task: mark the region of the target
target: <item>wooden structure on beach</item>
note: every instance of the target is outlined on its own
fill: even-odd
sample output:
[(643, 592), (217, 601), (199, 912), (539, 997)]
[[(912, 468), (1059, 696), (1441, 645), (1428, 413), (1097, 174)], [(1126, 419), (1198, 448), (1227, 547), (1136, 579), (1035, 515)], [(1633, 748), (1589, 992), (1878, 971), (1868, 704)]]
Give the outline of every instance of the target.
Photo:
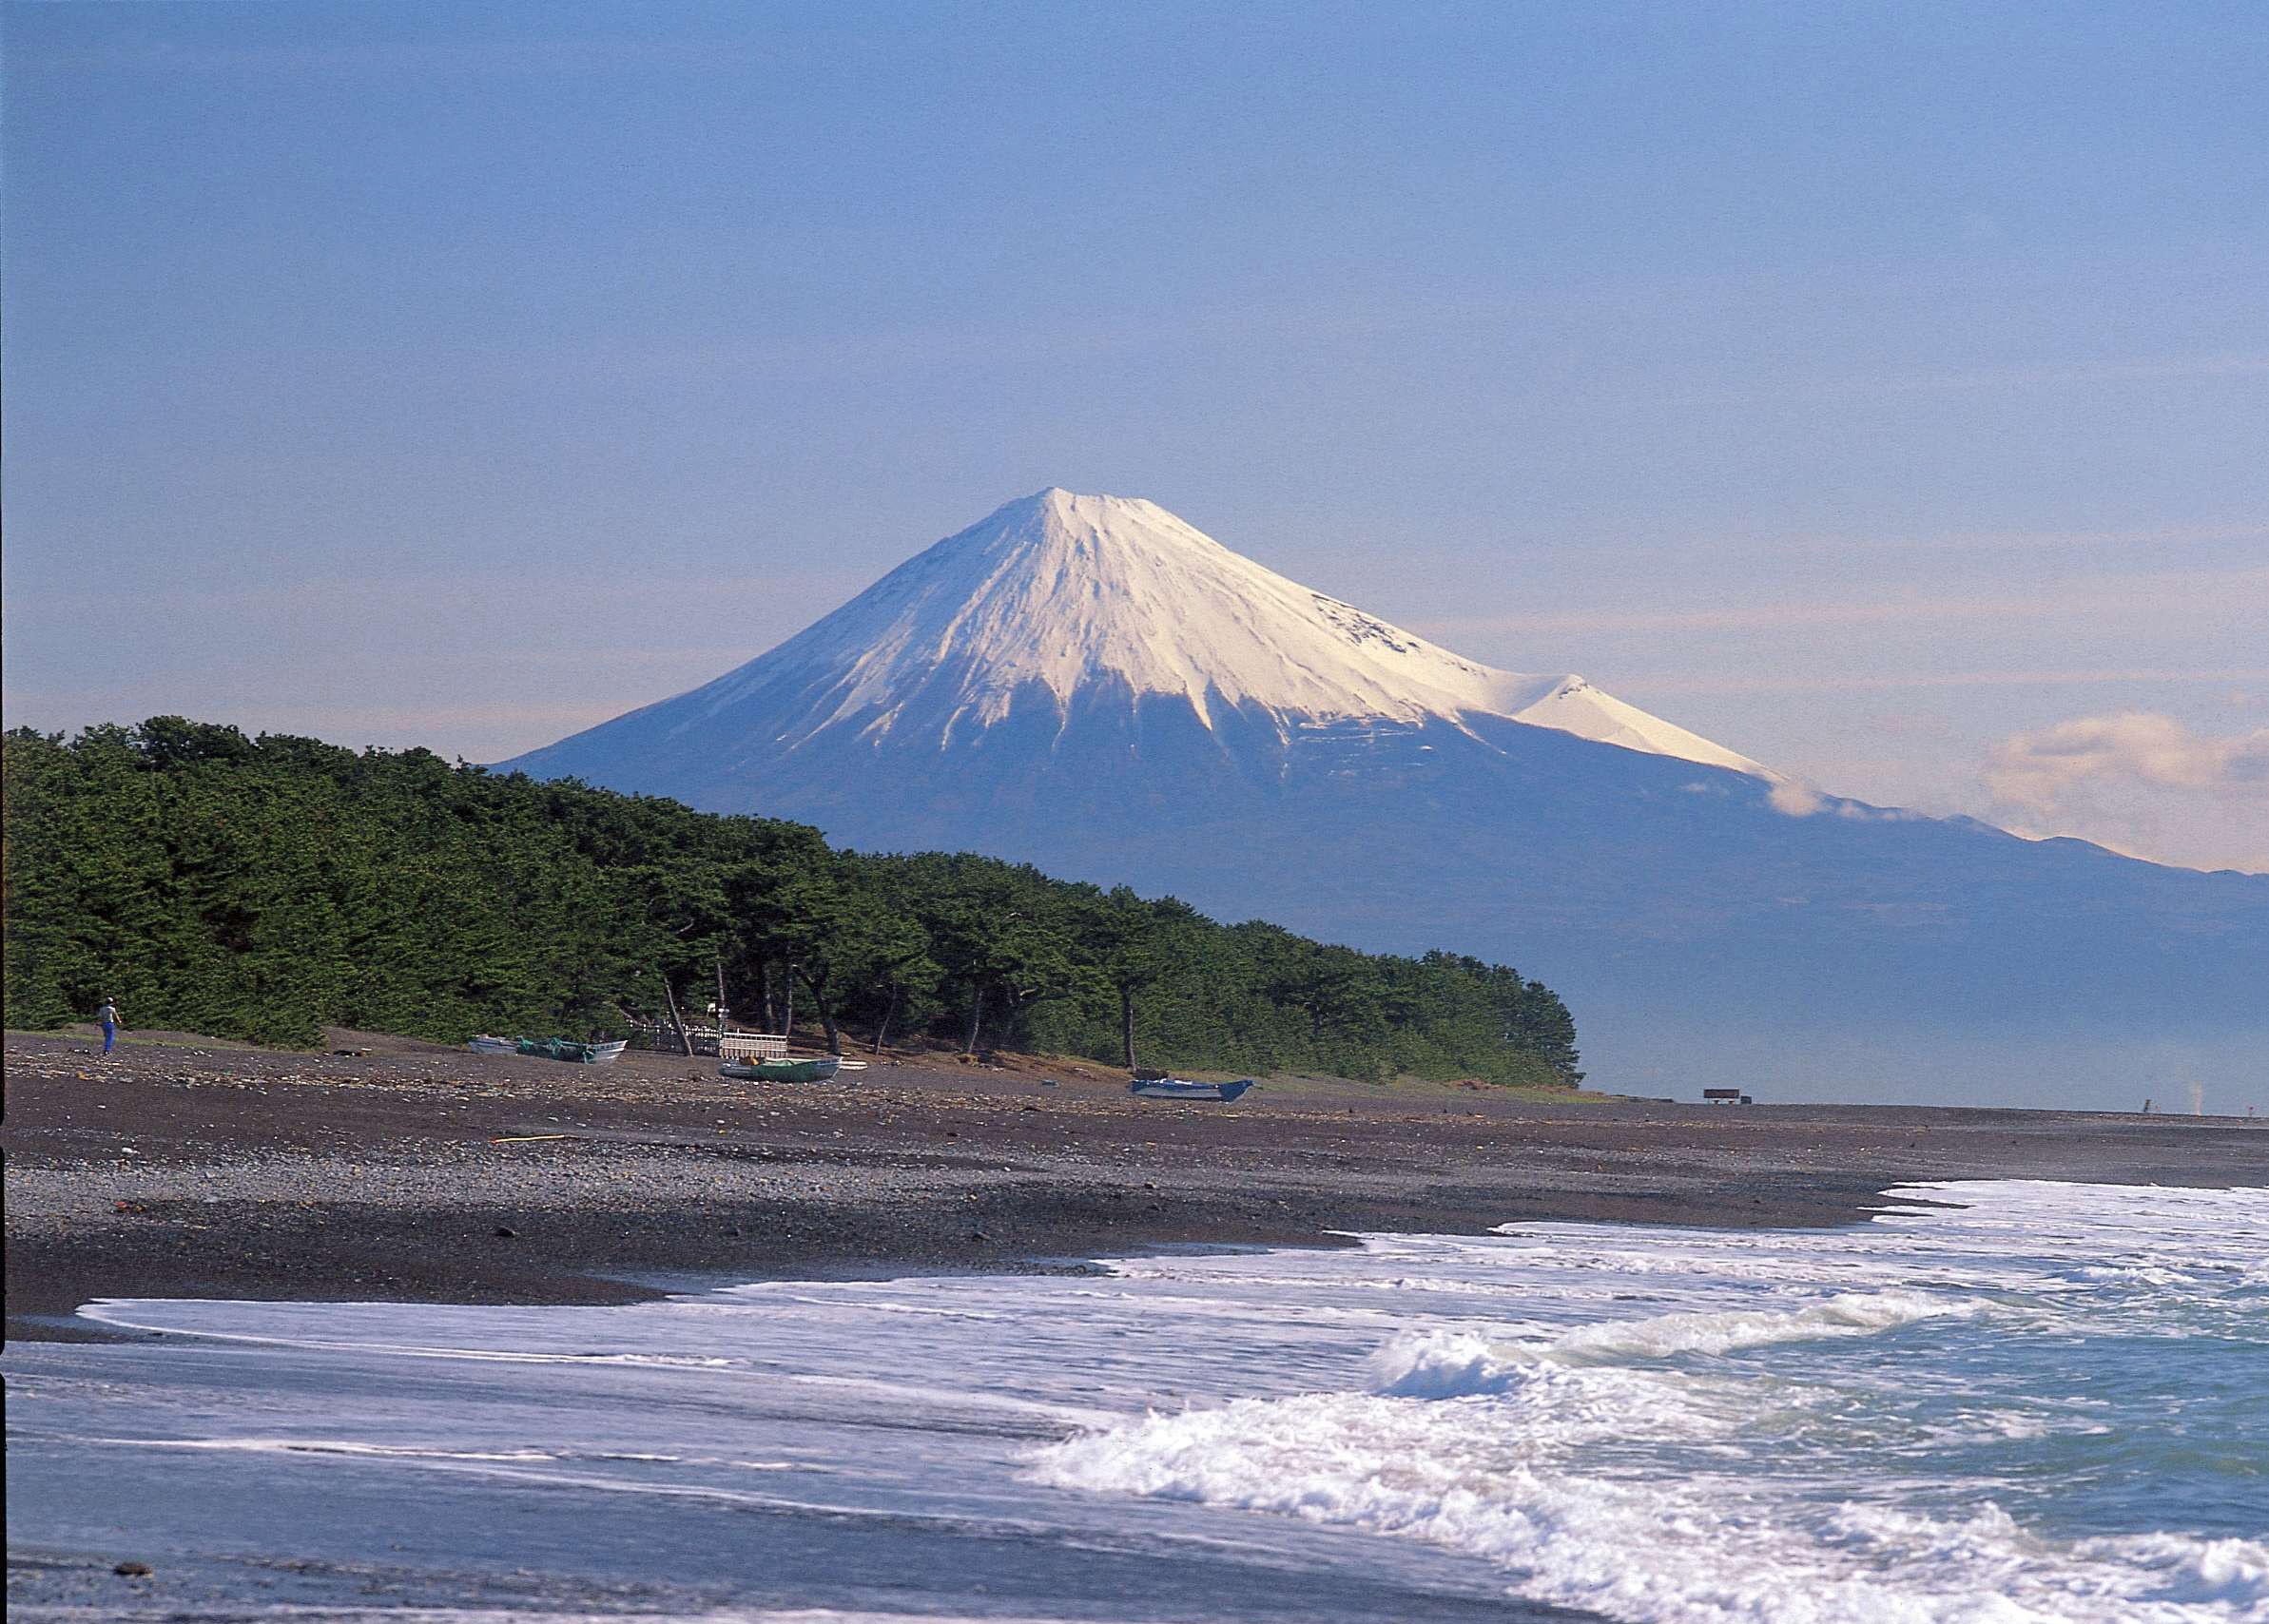
[(716, 1026), (686, 1025), (681, 1041), (679, 1029), (667, 1021), (633, 1020), (630, 1025), (631, 1046), (643, 1050), (682, 1054), (689, 1043), (693, 1054), (731, 1060), (784, 1058), (788, 1053), (788, 1039), (785, 1034), (722, 1031)]

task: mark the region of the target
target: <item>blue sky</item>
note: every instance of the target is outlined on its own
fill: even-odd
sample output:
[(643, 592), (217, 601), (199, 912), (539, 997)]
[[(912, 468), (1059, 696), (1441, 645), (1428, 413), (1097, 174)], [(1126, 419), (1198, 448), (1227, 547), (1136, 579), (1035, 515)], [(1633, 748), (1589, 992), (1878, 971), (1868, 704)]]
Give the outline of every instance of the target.
[(7, 720), (56, 728), (166, 711), (493, 760), (702, 681), (793, 631), (928, 541), (1044, 484), (1151, 496), (1259, 561), (1500, 666), (1566, 670), (1837, 792), (2087, 836), (2175, 861), (2269, 866), (2269, 14), (2247, 5), (863, 6), (460, 4), (9, 5), (5, 10)]

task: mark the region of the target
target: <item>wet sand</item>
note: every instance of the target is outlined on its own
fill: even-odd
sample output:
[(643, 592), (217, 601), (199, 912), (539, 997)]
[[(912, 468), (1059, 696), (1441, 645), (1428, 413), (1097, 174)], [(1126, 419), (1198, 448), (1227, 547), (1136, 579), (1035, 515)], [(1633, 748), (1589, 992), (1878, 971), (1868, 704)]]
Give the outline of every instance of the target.
[(369, 1055), (307, 1055), (182, 1042), (131, 1044), (106, 1061), (83, 1039), (11, 1035), (6, 1050), (7, 1312), (10, 1338), (100, 1337), (68, 1316), (95, 1297), (153, 1296), (546, 1303), (637, 1301), (690, 1275), (740, 1279), (977, 1268), (1054, 1268), (1165, 1245), (1334, 1244), (1337, 1231), (1474, 1232), (1523, 1218), (1757, 1226), (1833, 1226), (1879, 1208), (1887, 1187), (1921, 1180), (2009, 1177), (2216, 1186), (2269, 1184), (2269, 1124), (2227, 1119), (1921, 1108), (1725, 1107), (1316, 1080), (1271, 1081), (1232, 1106), (1137, 1100), (1107, 1067), (877, 1065), (850, 1085), (747, 1085), (717, 1078), (713, 1062), (638, 1054), (609, 1069), (477, 1056), (439, 1046), (340, 1034)]

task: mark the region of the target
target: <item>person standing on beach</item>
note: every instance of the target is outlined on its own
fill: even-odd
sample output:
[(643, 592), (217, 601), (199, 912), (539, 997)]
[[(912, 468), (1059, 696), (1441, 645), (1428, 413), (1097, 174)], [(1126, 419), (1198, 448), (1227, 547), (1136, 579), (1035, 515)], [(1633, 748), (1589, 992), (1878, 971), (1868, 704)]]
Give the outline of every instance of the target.
[(114, 1001), (106, 997), (97, 1013), (97, 1018), (101, 1025), (104, 1038), (103, 1054), (107, 1056), (112, 1053), (119, 1025), (119, 1015)]

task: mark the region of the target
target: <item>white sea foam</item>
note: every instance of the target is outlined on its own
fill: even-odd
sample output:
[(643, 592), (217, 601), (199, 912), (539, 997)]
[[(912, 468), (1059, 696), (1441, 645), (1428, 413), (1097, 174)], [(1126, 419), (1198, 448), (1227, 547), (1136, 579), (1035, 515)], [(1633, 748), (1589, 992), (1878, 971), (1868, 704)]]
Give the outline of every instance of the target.
[[(1126, 1421), (1037, 1452), (1034, 1477), (1057, 1486), (1271, 1512), (1423, 1541), (1498, 1563), (1522, 1595), (1652, 1624), (2255, 1624), (2269, 1618), (2269, 1544), (2174, 1531), (2064, 1537), (2016, 1519), (1985, 1485), (1901, 1480), (1869, 1462), (1993, 1448), (2051, 1448), (2113, 1433), (2103, 1407), (1960, 1405), (1961, 1379), (1941, 1374), (1919, 1347), (1838, 1368), (1836, 1382), (1783, 1358), (1764, 1381), (1721, 1356), (1992, 1324), (1996, 1341), (2044, 1337), (2069, 1347), (2111, 1319), (2121, 1339), (2191, 1337), (2203, 1311), (2263, 1351), (2256, 1372), (2269, 1379), (2269, 1331), (2259, 1316), (2229, 1322), (2230, 1295), (2256, 1284), (2256, 1249), (2269, 1239), (2269, 1199), (2260, 1192), (2095, 1191), (2024, 1183), (1907, 1191), (1972, 1201), (1967, 1213), (1896, 1214), (1856, 1235), (1700, 1237), (1687, 1230), (1605, 1236), (1549, 1225), (1511, 1233), (1485, 1274), (1532, 1311), (1559, 1275), (1588, 1283), (1561, 1301), (1665, 1297), (1660, 1281), (1678, 1279), (1670, 1311), (1591, 1320), (1556, 1331), (1442, 1323), (1391, 1337), (1369, 1357), (1367, 1390), (1257, 1399)], [(1798, 1293), (1794, 1283), (1844, 1277), (1882, 1284), (1876, 1290)], [(1922, 1395), (1947, 1384), (1949, 1403), (1896, 1412), (1902, 1384)]]
[(1727, 1422), (1681, 1401), (1669, 1383), (1606, 1380), (1632, 1373), (1530, 1369), (1501, 1395), (1445, 1404), (1353, 1394), (1236, 1402), (1215, 1410), (1148, 1419), (1048, 1449), (1034, 1465), (1040, 1482), (1267, 1511), (1426, 1541), (1503, 1564), (1525, 1596), (1652, 1624), (2167, 1624), (2261, 1619), (2269, 1599), (2269, 1545), (2169, 1534), (2061, 1542), (2026, 1532), (1991, 1502), (1958, 1519), (1844, 1502), (1817, 1514), (1761, 1476), (1645, 1480), (1586, 1472), (1585, 1445), (1638, 1432), (1655, 1440), (1725, 1433)]
[(1933, 1318), (1969, 1318), (1987, 1307), (1976, 1302), (1953, 1302), (1911, 1292), (1843, 1293), (1796, 1309), (1675, 1313), (1583, 1325), (1544, 1342), (1500, 1340), (1463, 1329), (1406, 1333), (1381, 1349), (1372, 1362), (1376, 1390), (1395, 1396), (1439, 1398), (1503, 1392), (1535, 1363), (1604, 1364), (1694, 1354), (1715, 1355), (1791, 1342), (1866, 1335)]
[[(1840, 1231), (1742, 1231), (1541, 1224), (1489, 1236), (1367, 1236), (1350, 1249), (1146, 1257), (1096, 1275), (755, 1285), (679, 1301), (593, 1310), (187, 1302), (104, 1304), (105, 1322), (218, 1340), (42, 1358), (183, 1359), (262, 1373), (256, 1408), (175, 1403), (122, 1415), (115, 1394), (59, 1363), (10, 1386), (32, 1404), (10, 1445), (87, 1468), (92, 1494), (184, 1448), (216, 1450), (215, 1470), (313, 1473), (338, 1484), (422, 1475), (455, 1492), (590, 1506), (665, 1540), (690, 1516), (762, 1511), (761, 1528), (807, 1517), (987, 1549), (1034, 1537), (1151, 1549), (1169, 1566), (1194, 1546), (1262, 1556), (1255, 1573), (1351, 1575), (1471, 1594), (1491, 1587), (1645, 1624), (2269, 1624), (2269, 1513), (2243, 1503), (2269, 1477), (2269, 1434), (2254, 1399), (2269, 1386), (2269, 1193), (2000, 1184), (1928, 1186), (1895, 1193), (1935, 1203)], [(1081, 1616), (1123, 1617), (1091, 1595)]]

